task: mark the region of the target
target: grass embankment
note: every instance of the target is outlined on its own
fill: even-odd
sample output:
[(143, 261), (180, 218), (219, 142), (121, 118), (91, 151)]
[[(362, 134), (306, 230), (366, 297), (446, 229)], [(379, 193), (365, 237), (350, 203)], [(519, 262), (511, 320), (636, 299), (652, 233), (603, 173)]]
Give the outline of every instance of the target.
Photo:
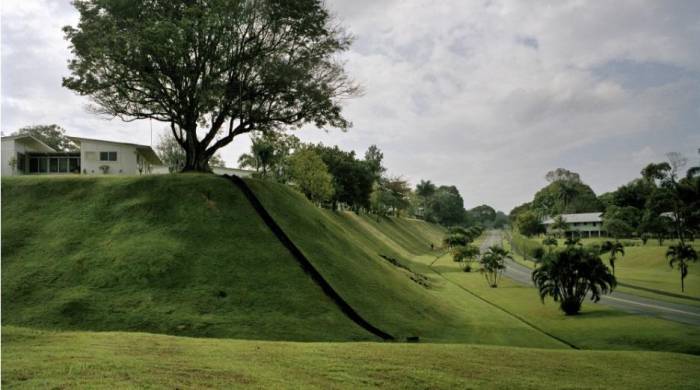
[(210, 175), (169, 175), (136, 178), (86, 177), (52, 178), (42, 177), (2, 178), (2, 316), (4, 324), (60, 329), (142, 331), (180, 335), (278, 340), (377, 340), (373, 336), (351, 322), (304, 272), (259, 218), (247, 201), (227, 180)]
[(519, 389), (564, 388), (576, 389), (607, 388), (653, 389), (666, 388), (690, 389), (700, 387), (700, 379), (694, 371), (700, 364), (700, 357), (671, 353), (641, 352), (552, 350), (447, 344), (341, 343), (296, 343), (187, 338), (137, 333), (47, 332), (10, 327), (3, 327), (3, 386), (19, 388), (231, 388), (245, 385), (260, 388), (474, 388)]
[[(552, 348), (566, 348), (563, 344), (546, 336), (461, 290), (433, 273), (427, 266), (439, 252), (430, 250), (430, 243), (438, 244), (444, 236), (444, 230), (425, 222), (398, 218), (385, 218), (319, 209), (311, 204), (299, 193), (288, 187), (273, 183), (250, 179), (246, 180), (268, 211), (294, 242), (339, 293), (369, 322), (400, 339), (410, 336), (419, 336), (422, 341), (443, 342), (460, 342)], [(383, 259), (380, 255), (387, 256), (410, 268), (410, 272)], [(427, 281), (428, 287), (423, 286), (422, 281)]]
[[(347, 319), (300, 267), (259, 218), (238, 188), (225, 179), (207, 175), (169, 175), (137, 178), (87, 177), (4, 179), (2, 208), (3, 290), (3, 324), (57, 329), (141, 331), (193, 336), (277, 340), (377, 340)], [(319, 209), (288, 186), (252, 180), (251, 184), (279, 224), (341, 296), (367, 321), (400, 339), (417, 335), (423, 340), (559, 348), (563, 345), (538, 333), (432, 275), (418, 260), (433, 260), (436, 252), (430, 252), (430, 242), (439, 243), (443, 229), (421, 221), (356, 215)], [(408, 268), (395, 266), (381, 254)]]
[(481, 274), (475, 272), (465, 273), (447, 255), (438, 259), (434, 266), (444, 277), (490, 302), (521, 318), (546, 332), (564, 340), (580, 348), (589, 349), (622, 350), (649, 350), (679, 352), (700, 355), (700, 328), (693, 326), (627, 313), (588, 301), (584, 303), (581, 314), (576, 316), (565, 316), (559, 309), (557, 304), (548, 298), (543, 305), (535, 288), (523, 286), (504, 277), (497, 288), (490, 288)]

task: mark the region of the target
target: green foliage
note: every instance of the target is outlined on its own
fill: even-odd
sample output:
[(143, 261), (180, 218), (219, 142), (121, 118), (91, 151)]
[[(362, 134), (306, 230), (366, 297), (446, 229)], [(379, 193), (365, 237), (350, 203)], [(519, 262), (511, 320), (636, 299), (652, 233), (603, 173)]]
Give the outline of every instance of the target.
[(410, 206), (410, 201), (411, 189), (407, 181), (400, 177), (382, 177), (375, 185), (371, 197), (371, 208), (379, 214), (384, 215), (391, 211), (397, 217)]
[(515, 221), (515, 225), (520, 233), (526, 236), (533, 236), (544, 233), (546, 231), (545, 227), (538, 216), (534, 212), (530, 211), (525, 211), (518, 214)]
[(443, 244), (451, 248), (459, 246), (465, 246), (471, 242), (470, 238), (465, 235), (457, 233), (447, 234), (443, 239)]
[(601, 244), (601, 253), (609, 253), (609, 262), (613, 271), (613, 275), (615, 275), (615, 262), (618, 254), (624, 257), (625, 253), (623, 244), (618, 241), (613, 242), (608, 240)]
[(602, 294), (606, 294), (614, 289), (617, 283), (615, 278), (604, 264), (596, 252), (577, 246), (569, 246), (565, 249), (548, 254), (542, 264), (533, 271), (532, 278), (539, 291), (540, 298), (544, 302), (545, 296), (551, 296), (555, 302), (559, 302), (561, 310), (568, 315), (573, 315), (578, 313), (585, 298), (590, 294), (591, 300), (597, 302)]
[(435, 194), (437, 188), (430, 180), (424, 181), (426, 180), (421, 180), (419, 184), (416, 185), (416, 194), (426, 199), (430, 197)]
[(496, 288), (501, 277), (506, 267), (505, 262), (506, 259), (513, 259), (509, 252), (500, 246), (495, 245), (488, 248), (481, 256), (479, 260), (481, 267), (481, 271), (484, 275), (490, 287)]
[(555, 217), (553, 222), (551, 226), (551, 230), (553, 231), (557, 231), (560, 235), (560, 236), (565, 234), (568, 230), (569, 226), (565, 219), (564, 219), (562, 215), (558, 215), (560, 216)]
[(356, 210), (361, 208), (370, 209), (370, 198), (374, 181), (374, 175), (369, 166), (365, 161), (356, 158), (354, 151), (348, 152), (341, 150), (336, 146), (330, 147), (319, 144), (307, 146), (321, 157), (333, 179), (334, 194), (331, 200), (335, 209), (340, 202), (349, 206)]
[(426, 220), (439, 223), (439, 224), (448, 226), (461, 224), (465, 219), (464, 202), (456, 187), (452, 186), (440, 186), (428, 200), (426, 205), (425, 216)]
[(671, 268), (676, 267), (679, 269), (681, 276), (681, 282), (682, 292), (685, 292), (685, 286), (684, 281), (688, 274), (688, 267), (689, 263), (698, 261), (698, 254), (692, 246), (683, 243), (679, 243), (669, 247), (666, 253), (666, 257), (669, 261), (669, 265)]
[(251, 168), (255, 169), (257, 177), (264, 178), (270, 178), (283, 183), (289, 181), (289, 156), (302, 146), (297, 137), (293, 135), (279, 132), (274, 132), (268, 131), (251, 135), (251, 143), (250, 152), (242, 154), (239, 158), (238, 163), (241, 168)]
[(541, 216), (549, 216), (570, 213), (580, 213), (601, 211), (602, 205), (590, 187), (578, 181), (566, 181), (558, 180), (551, 183), (536, 193), (531, 205), (531, 209)]
[(531, 259), (535, 258), (535, 255), (539, 252), (542, 247), (537, 241), (530, 239), (523, 235), (515, 231), (511, 231), (511, 249), (515, 252), (527, 258)]
[(547, 236), (542, 240), (542, 244), (545, 246), (549, 247), (550, 249), (557, 246), (558, 245), (558, 241), (555, 237), (551, 236)]
[(236, 136), (253, 131), (272, 131), (309, 124), (347, 129), (351, 124), (342, 116), (340, 103), (343, 99), (357, 94), (358, 88), (346, 75), (336, 56), (350, 47), (351, 37), (338, 27), (321, 1), (286, 2), (262, 0), (256, 2), (220, 0), (188, 2), (153, 2), (133, 0), (88, 0), (73, 2), (80, 17), (78, 25), (64, 27), (65, 36), (70, 43), (73, 56), (69, 63), (71, 76), (63, 79), (64, 86), (82, 95), (89, 95), (101, 112), (127, 120), (148, 118), (169, 124), (178, 142), (187, 151), (185, 170), (208, 171), (208, 160), (217, 150), (231, 142)]
[(329, 201), (333, 195), (333, 190), (332, 177), (329, 172), (321, 157), (312, 150), (307, 148), (302, 148), (294, 153), (289, 159), (289, 171), (290, 179), (301, 192), (310, 200), (318, 204)]
[(458, 262), (464, 264), (464, 271), (467, 272), (471, 270), (471, 262), (480, 255), (480, 251), (478, 247), (471, 244), (466, 245), (458, 246), (452, 248), (451, 253), (452, 253), (453, 261)]
[(66, 136), (65, 131), (62, 127), (55, 124), (50, 125), (39, 125), (29, 126), (21, 128), (14, 134), (19, 135), (29, 135), (38, 139), (50, 147), (58, 151), (77, 151), (78, 149), (76, 145)]
[(364, 160), (367, 164), (368, 168), (373, 175), (375, 182), (379, 181), (382, 177), (385, 172), (386, 172), (386, 168), (382, 164), (384, 156), (380, 149), (375, 145), (371, 145), (366, 151), (364, 156)]

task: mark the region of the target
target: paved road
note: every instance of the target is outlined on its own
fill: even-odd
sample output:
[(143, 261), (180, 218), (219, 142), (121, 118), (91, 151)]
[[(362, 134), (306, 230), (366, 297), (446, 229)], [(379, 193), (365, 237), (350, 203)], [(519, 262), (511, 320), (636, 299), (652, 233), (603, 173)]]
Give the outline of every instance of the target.
[[(608, 295), (602, 296), (599, 302), (608, 306), (627, 312), (643, 315), (658, 317), (678, 322), (700, 326), (700, 307), (667, 302), (641, 297), (635, 295), (619, 292), (614, 292)], [(530, 286), (534, 286), (531, 279), (531, 274), (532, 270), (511, 260), (506, 260), (506, 269), (503, 275), (519, 283)], [(483, 251), (489, 246), (501, 243), (501, 233), (497, 231), (492, 231), (487, 233), (487, 236), (481, 245)], [(586, 303), (594, 303), (590, 301)]]

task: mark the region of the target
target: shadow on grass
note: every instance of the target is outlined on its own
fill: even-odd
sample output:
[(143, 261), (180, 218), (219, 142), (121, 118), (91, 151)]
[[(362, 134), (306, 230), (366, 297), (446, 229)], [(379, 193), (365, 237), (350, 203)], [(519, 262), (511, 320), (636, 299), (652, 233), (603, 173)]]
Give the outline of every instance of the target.
[(586, 310), (585, 305), (580, 313), (572, 316), (566, 316), (569, 318), (591, 318), (589, 319), (598, 318), (604, 318), (627, 317), (635, 315), (621, 311), (615, 310), (596, 310), (592, 311)]

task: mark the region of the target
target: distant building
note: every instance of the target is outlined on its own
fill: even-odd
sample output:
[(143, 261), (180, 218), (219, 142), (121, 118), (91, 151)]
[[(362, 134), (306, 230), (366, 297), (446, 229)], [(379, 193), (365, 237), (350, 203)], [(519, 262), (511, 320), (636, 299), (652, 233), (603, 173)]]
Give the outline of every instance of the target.
[(31, 135), (14, 135), (2, 137), (2, 176), (30, 175), (41, 174), (53, 175), (70, 174), (81, 174), (92, 175), (96, 174), (129, 175), (150, 174), (154, 168), (163, 164), (150, 146), (135, 144), (77, 137), (69, 137), (78, 147), (78, 151), (57, 151)]
[[(561, 215), (568, 226), (566, 233), (572, 233), (578, 236), (588, 237), (605, 235), (602, 225), (603, 221), (601, 212), (596, 212), (594, 213), (588, 213), (566, 214)], [(543, 221), (548, 234), (557, 233), (552, 228), (555, 218), (548, 218)]]

